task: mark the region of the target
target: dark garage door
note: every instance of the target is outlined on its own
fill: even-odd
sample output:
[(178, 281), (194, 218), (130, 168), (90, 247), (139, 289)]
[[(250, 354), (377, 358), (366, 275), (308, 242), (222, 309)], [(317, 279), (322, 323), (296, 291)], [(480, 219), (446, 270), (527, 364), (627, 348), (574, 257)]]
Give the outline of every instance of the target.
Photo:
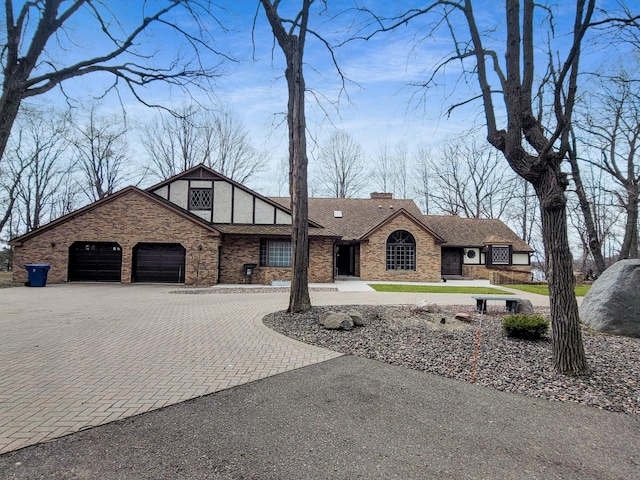
[(110, 242), (74, 242), (69, 249), (69, 264), (68, 277), (69, 281), (121, 282), (122, 249), (119, 244)]
[(133, 281), (138, 282), (161, 283), (184, 283), (185, 279), (185, 248), (178, 244), (161, 244), (143, 243), (135, 246), (133, 253)]

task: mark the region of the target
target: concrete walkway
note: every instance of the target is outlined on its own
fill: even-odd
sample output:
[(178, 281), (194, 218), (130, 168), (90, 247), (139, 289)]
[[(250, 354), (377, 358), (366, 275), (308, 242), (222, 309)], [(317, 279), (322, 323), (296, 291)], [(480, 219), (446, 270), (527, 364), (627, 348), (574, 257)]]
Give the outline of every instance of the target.
[[(337, 353), (300, 343), (275, 333), (262, 325), (261, 319), (265, 314), (286, 308), (289, 295), (281, 289), (266, 292), (258, 288), (255, 293), (182, 294), (170, 293), (180, 289), (174, 286), (147, 285), (74, 284), (70, 285), (50, 285), (44, 288), (18, 288), (0, 289), (0, 454), (23, 447), (270, 376), (337, 357)], [(410, 304), (426, 298), (440, 304), (474, 305), (469, 295), (437, 295), (398, 293), (375, 293), (363, 282), (341, 282), (335, 285), (315, 285), (322, 290), (312, 290), (312, 302), (317, 305), (344, 304)], [(530, 298), (536, 306), (548, 306), (548, 297), (518, 293), (519, 297)], [(345, 291), (326, 291), (335, 286)]]

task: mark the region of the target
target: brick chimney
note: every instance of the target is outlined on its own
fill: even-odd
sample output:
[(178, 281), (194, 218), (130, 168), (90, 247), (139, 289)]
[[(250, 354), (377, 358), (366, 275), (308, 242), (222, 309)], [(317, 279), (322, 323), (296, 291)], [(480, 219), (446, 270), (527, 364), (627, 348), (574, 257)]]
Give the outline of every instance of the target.
[(374, 192), (370, 193), (370, 199), (387, 200), (392, 200), (393, 198), (393, 193)]

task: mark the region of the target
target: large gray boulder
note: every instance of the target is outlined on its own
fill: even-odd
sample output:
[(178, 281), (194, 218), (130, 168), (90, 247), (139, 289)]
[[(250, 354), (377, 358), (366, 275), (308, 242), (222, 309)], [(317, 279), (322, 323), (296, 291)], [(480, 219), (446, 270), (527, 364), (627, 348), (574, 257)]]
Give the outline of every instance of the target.
[(632, 337), (640, 337), (640, 259), (620, 260), (610, 267), (596, 280), (583, 300), (580, 310), (580, 318), (583, 323), (594, 330), (601, 332)]

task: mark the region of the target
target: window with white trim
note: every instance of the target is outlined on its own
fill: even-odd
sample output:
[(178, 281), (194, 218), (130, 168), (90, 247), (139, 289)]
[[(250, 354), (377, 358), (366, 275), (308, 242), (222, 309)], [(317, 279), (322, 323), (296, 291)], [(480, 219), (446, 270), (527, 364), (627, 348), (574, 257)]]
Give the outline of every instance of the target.
[(399, 230), (392, 233), (387, 239), (386, 260), (386, 270), (416, 270), (416, 245), (414, 237), (408, 232), (404, 230)]
[(291, 267), (292, 262), (291, 249), (291, 240), (283, 240), (261, 239), (260, 250), (260, 266), (269, 267)]

